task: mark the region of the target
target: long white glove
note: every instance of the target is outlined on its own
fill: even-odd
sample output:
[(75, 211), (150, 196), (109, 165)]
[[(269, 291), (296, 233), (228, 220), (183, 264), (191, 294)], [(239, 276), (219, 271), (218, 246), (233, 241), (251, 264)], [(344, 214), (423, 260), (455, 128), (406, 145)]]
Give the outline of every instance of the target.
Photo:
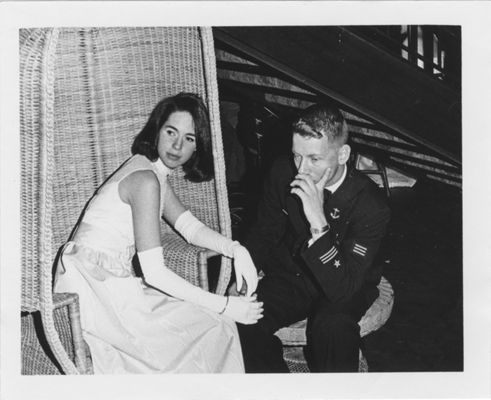
[(142, 252), (138, 252), (138, 256), (144, 279), (147, 284), (172, 296), (199, 305), (203, 306), (211, 310), (228, 316), (238, 322), (245, 324), (252, 324), (256, 323), (258, 319), (262, 318), (263, 302), (256, 302), (256, 296), (236, 297), (227, 297), (214, 294), (203, 290), (191, 284), (176, 274), (165, 266), (162, 247), (157, 247)]
[(243, 279), (246, 283), (247, 287), (246, 295), (249, 296), (253, 294), (256, 290), (258, 283), (258, 277), (257, 270), (253, 262), (249, 252), (244, 246), (239, 244), (233, 247), (234, 268), (238, 291), (242, 292), (241, 288), (243, 287)]
[(238, 242), (231, 240), (209, 228), (196, 218), (192, 214), (188, 209), (178, 217), (175, 224), (175, 229), (185, 238), (187, 242), (197, 246), (206, 248), (234, 259), (234, 271), (238, 289), (241, 290), (244, 280), (247, 285), (246, 296), (251, 296), (256, 290), (258, 282), (258, 278), (257, 271), (247, 249)]

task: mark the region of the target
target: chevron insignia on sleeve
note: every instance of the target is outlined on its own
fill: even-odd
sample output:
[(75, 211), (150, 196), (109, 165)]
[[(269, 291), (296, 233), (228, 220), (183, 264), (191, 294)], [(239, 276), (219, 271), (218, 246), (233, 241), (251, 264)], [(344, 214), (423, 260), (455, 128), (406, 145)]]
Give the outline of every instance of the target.
[(353, 252), (354, 253), (359, 255), (363, 257), (366, 255), (367, 247), (365, 247), (355, 242), (352, 250)]
[(323, 264), (325, 264), (332, 260), (338, 253), (338, 252), (335, 246), (334, 245), (331, 249), (321, 256), (320, 255), (319, 259)]

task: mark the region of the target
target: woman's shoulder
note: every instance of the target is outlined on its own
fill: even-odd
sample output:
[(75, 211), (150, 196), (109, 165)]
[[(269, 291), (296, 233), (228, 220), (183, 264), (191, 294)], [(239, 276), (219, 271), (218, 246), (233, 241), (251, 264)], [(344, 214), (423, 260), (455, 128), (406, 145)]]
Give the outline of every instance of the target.
[(154, 170), (148, 169), (140, 169), (134, 171), (127, 175), (125, 180), (132, 181), (135, 186), (140, 187), (150, 187), (154, 186), (157, 187), (159, 186), (159, 182), (156, 174)]
[(120, 183), (124, 182), (123, 186), (129, 185), (132, 187), (137, 187), (141, 184), (155, 184), (158, 180), (151, 161), (144, 156), (140, 155), (134, 155), (126, 160), (115, 173), (111, 180), (113, 184), (117, 184), (119, 186)]
[(135, 154), (128, 160), (126, 164), (128, 169), (133, 169), (137, 170), (144, 169), (153, 169), (153, 163), (145, 156), (139, 154)]
[(124, 179), (120, 181), (118, 188), (120, 197), (124, 202), (128, 203), (131, 198), (136, 199), (150, 200), (151, 197), (160, 195), (160, 184), (154, 170), (142, 169), (140, 170), (136, 170), (127, 175)]
[(115, 172), (111, 180), (114, 182), (118, 182), (124, 179), (128, 176), (138, 171), (153, 170), (152, 162), (144, 156), (136, 154), (132, 156), (123, 163)]
[(146, 156), (135, 154), (123, 165), (120, 181), (130, 181), (132, 186), (141, 187), (157, 187), (159, 183), (154, 165)]

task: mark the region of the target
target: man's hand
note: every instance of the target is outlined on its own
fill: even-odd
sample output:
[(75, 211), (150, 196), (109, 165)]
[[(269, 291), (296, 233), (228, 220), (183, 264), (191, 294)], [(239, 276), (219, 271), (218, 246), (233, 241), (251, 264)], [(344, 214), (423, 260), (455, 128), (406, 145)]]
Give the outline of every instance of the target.
[(321, 179), (316, 184), (309, 175), (302, 173), (297, 174), (295, 178), (290, 185), (292, 188), (291, 193), (296, 194), (302, 201), (303, 210), (311, 228), (322, 229), (327, 223), (323, 209), (324, 197), (324, 187), (330, 175), (331, 168), (327, 168)]

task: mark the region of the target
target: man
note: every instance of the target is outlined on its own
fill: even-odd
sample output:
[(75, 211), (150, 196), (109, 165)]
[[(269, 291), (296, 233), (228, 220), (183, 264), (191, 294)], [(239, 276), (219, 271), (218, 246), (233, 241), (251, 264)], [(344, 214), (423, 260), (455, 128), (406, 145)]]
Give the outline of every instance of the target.
[(359, 350), (361, 340), (358, 322), (378, 295), (377, 285), (381, 276), (380, 266), (373, 261), (386, 230), (390, 214), (383, 195), (375, 184), (368, 178), (346, 165), (350, 155), (347, 123), (339, 110), (329, 105), (313, 105), (302, 112), (293, 125), (292, 149), (293, 157), (283, 158), (274, 163), (266, 182), (262, 201), (259, 207), (257, 222), (250, 232), (246, 244), (257, 267), (266, 274), (257, 288), (258, 300), (264, 302), (264, 317), (254, 325), (238, 325), (247, 372), (289, 372), (282, 356), (282, 344), (273, 334), (281, 328), (308, 317), (307, 332), (307, 361), (311, 372), (345, 371), (357, 371)]

